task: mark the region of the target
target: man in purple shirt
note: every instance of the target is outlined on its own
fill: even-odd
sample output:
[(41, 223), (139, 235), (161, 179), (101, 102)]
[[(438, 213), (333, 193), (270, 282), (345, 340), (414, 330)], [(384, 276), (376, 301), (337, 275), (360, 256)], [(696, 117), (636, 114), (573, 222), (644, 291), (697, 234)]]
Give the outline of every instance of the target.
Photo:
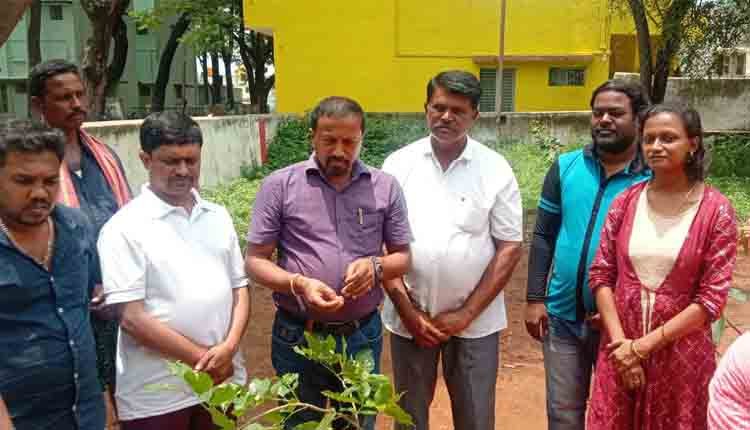
[[(329, 97), (320, 102), (311, 115), (312, 144), (314, 151), (309, 160), (278, 170), (265, 179), (256, 198), (248, 239), (245, 270), (254, 281), (273, 290), (277, 307), (272, 336), (272, 362), (278, 374), (295, 373), (300, 374), (298, 394), (302, 401), (325, 407), (326, 399), (320, 391), (341, 389), (334, 374), (294, 353), (293, 348), (303, 343), (305, 330), (326, 336), (345, 337), (350, 356), (364, 349), (371, 349), (378, 372), (382, 341), (382, 328), (378, 307), (383, 298), (382, 281), (402, 276), (407, 271), (410, 261), (409, 243), (412, 239), (404, 196), (398, 183), (392, 176), (366, 165), (359, 160), (365, 126), (364, 112), (357, 102), (343, 97)], [(285, 424), (291, 428), (300, 423), (321, 418), (318, 413), (306, 410), (292, 416)], [(279, 249), (277, 263), (270, 259), (275, 249)], [(369, 419), (365, 428), (373, 428), (375, 419)], [(384, 244), (388, 254), (383, 256)]]

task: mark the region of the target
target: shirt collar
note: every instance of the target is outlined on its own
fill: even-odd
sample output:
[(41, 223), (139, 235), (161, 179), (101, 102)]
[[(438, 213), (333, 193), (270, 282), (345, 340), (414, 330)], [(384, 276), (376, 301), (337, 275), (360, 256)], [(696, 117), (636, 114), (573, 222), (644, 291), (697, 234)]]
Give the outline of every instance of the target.
[[(184, 208), (178, 206), (174, 206), (166, 202), (157, 196), (150, 188), (148, 183), (142, 185), (141, 193), (148, 203), (150, 211), (153, 212), (153, 218), (157, 219), (162, 218), (174, 211), (179, 210)], [(191, 191), (196, 203), (191, 211), (210, 211), (214, 210), (214, 207), (204, 200), (200, 196), (196, 189), (192, 188)]]
[[(465, 147), (461, 154), (457, 157), (455, 161), (465, 160), (465, 161), (469, 162), (473, 159), (474, 153), (474, 140), (467, 136), (467, 142)], [(434, 156), (434, 152), (433, 147), (431, 141), (433, 136), (431, 135), (424, 139), (422, 151), (425, 156)]]
[[(351, 178), (352, 182), (358, 179), (362, 175), (366, 175), (370, 177), (371, 173), (368, 167), (358, 158), (354, 163), (352, 169), (352, 174)], [(314, 172), (323, 178), (325, 178), (315, 157), (315, 153), (313, 152), (308, 159), (304, 162), (303, 166), (306, 173)]]
[[(648, 170), (648, 166), (646, 164), (640, 149), (640, 145), (636, 143), (639, 147), (634, 158), (623, 171), (626, 174), (634, 175), (642, 173)], [(600, 162), (594, 143), (590, 143), (584, 146), (583, 151), (584, 156), (588, 157), (594, 160), (598, 163)]]

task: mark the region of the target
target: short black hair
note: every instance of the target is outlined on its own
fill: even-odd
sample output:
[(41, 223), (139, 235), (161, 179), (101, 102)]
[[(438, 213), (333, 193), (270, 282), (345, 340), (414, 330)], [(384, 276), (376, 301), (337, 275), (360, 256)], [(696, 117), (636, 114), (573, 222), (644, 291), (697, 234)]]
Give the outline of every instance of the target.
[(47, 126), (37, 121), (27, 120), (16, 120), (0, 126), (0, 167), (4, 167), (7, 157), (10, 152), (16, 152), (38, 154), (48, 151), (53, 152), (56, 157), (62, 162), (65, 150), (65, 137), (62, 131)]
[(181, 112), (169, 111), (153, 112), (144, 119), (140, 129), (140, 145), (142, 150), (149, 154), (162, 145), (172, 145), (197, 144), (202, 146), (203, 142), (202, 133), (198, 124), (189, 116)]
[(46, 90), (46, 81), (55, 76), (63, 74), (72, 73), (80, 77), (80, 69), (74, 64), (65, 60), (59, 59), (54, 59), (39, 64), (32, 68), (29, 75), (29, 92), (30, 96), (39, 97), (44, 97)]
[(365, 132), (365, 116), (364, 111), (359, 103), (352, 99), (347, 97), (337, 96), (330, 96), (319, 102), (310, 114), (310, 127), (314, 132), (317, 128), (319, 118), (324, 117), (328, 117), (341, 118), (353, 115), (360, 118), (362, 134)]
[(632, 82), (619, 79), (612, 79), (605, 82), (596, 88), (592, 94), (590, 101), (590, 106), (593, 110), (595, 99), (600, 93), (610, 91), (624, 93), (630, 99), (631, 108), (634, 118), (637, 118), (640, 113), (650, 106), (650, 100), (648, 94), (642, 85), (638, 82)]
[(430, 102), (432, 96), (438, 87), (448, 91), (453, 94), (463, 96), (469, 99), (474, 110), (478, 110), (481, 96), (481, 87), (479, 79), (473, 74), (469, 72), (460, 70), (451, 70), (442, 72), (430, 79), (427, 85), (427, 96), (426, 103)]
[(658, 104), (650, 107), (641, 113), (639, 120), (639, 133), (642, 138), (646, 122), (652, 117), (662, 113), (666, 113), (674, 115), (680, 119), (688, 137), (696, 139), (697, 144), (697, 148), (693, 155), (686, 161), (685, 168), (685, 173), (690, 180), (697, 180), (702, 181), (707, 177), (708, 171), (707, 154), (703, 139), (703, 131), (702, 122), (699, 113), (691, 107), (679, 104)]

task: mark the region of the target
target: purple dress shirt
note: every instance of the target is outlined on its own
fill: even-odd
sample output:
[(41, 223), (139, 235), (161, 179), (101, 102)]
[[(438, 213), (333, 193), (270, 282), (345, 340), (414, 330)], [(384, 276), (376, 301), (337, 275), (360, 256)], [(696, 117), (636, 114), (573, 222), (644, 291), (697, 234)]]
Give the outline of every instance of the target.
[[(247, 239), (249, 243), (260, 244), (278, 243), (278, 265), (288, 271), (319, 280), (338, 292), (342, 287), (348, 265), (358, 258), (382, 254), (382, 246), (400, 246), (409, 244), (412, 239), (403, 192), (394, 177), (359, 161), (354, 163), (351, 183), (340, 192), (330, 185), (319, 168), (313, 154), (307, 161), (288, 166), (273, 173), (264, 180), (257, 195)], [(368, 293), (355, 300), (348, 300), (339, 311), (328, 314), (316, 314), (310, 310), (304, 312), (290, 295), (274, 293), (274, 300), (277, 306), (302, 317), (323, 321), (349, 321), (359, 319), (376, 310), (383, 298), (382, 288), (372, 288)]]

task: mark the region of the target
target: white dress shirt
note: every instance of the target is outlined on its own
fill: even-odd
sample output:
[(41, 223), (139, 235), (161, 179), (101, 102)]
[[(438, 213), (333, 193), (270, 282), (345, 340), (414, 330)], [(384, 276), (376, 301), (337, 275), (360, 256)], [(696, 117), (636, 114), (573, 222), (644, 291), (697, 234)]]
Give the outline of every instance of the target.
[[(462, 154), (444, 172), (433, 152), (430, 138), (426, 137), (411, 144), (390, 155), (385, 162), (382, 170), (396, 177), (403, 189), (407, 203), (414, 240), (411, 244), (412, 264), (405, 278), (406, 286), (413, 303), (433, 317), (443, 312), (459, 309), (475, 289), (496, 251), (493, 239), (521, 242), (522, 238), (522, 213), (520, 192), (514, 175), (507, 161), (498, 153), (470, 138)], [(503, 292), (458, 336), (464, 338), (476, 338), (483, 337), (504, 329), (507, 325)], [(403, 324), (392, 302), (386, 297), (383, 313), (383, 321), (388, 330), (403, 337), (412, 337)]]
[[(224, 207), (203, 200), (193, 191), (196, 203), (189, 214), (184, 208), (172, 206), (162, 200), (144, 184), (141, 194), (117, 212), (103, 228), (98, 243), (103, 275), (103, 285), (107, 304), (144, 300), (145, 310), (152, 316), (188, 338), (202, 345), (213, 346), (225, 340), (230, 328), (233, 303), (233, 289), (247, 287), (243, 260), (231, 217)], [(199, 400), (180, 380), (170, 374), (166, 365), (168, 358), (141, 345), (125, 331), (120, 330), (116, 358), (116, 398), (120, 420), (130, 420), (166, 414), (198, 404)], [(234, 382), (244, 385), (246, 374), (242, 358), (239, 352), (234, 358)], [(178, 390), (148, 390), (148, 385), (171, 384), (177, 386)]]

